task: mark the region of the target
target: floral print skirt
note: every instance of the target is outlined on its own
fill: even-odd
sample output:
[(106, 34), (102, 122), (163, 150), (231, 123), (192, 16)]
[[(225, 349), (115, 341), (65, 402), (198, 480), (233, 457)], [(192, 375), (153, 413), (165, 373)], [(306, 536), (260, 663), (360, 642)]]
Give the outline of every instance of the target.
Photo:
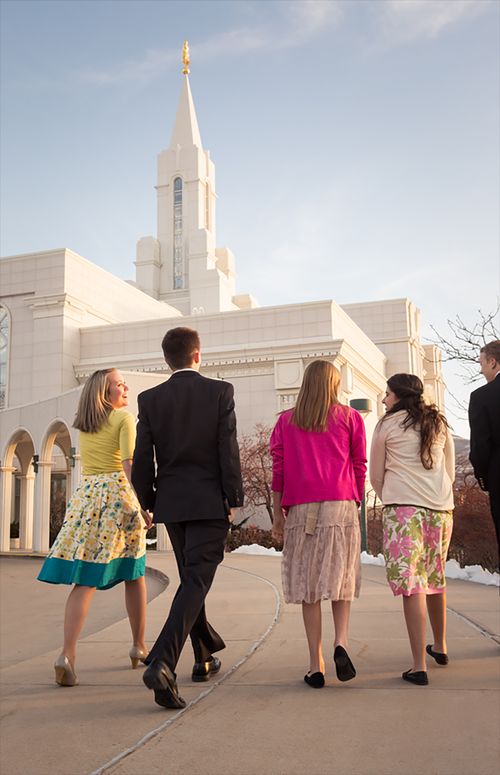
[(38, 576), (39, 580), (50, 583), (75, 584), (105, 589), (109, 588), (124, 580), (133, 580), (144, 575), (146, 555), (146, 531), (136, 496), (123, 472), (113, 472), (94, 475), (84, 475), (80, 484), (68, 503), (63, 524)]
[(394, 595), (408, 596), (416, 593), (434, 594), (443, 592), (446, 586), (445, 565), (453, 527), (453, 511), (438, 511), (411, 505), (388, 505), (383, 508), (383, 547), (388, 582)]
[(296, 505), (291, 507), (285, 520), (282, 571), (282, 578), (284, 597), (287, 603), (311, 603), (322, 600), (351, 600), (359, 595), (361, 574), (360, 569), (360, 531), (358, 511), (355, 501), (325, 501), (321, 503)]

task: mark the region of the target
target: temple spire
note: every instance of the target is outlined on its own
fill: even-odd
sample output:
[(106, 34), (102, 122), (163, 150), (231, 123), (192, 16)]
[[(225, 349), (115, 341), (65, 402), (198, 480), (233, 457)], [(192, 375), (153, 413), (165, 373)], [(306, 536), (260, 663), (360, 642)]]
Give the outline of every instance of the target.
[(188, 79), (190, 59), (188, 42), (185, 40), (182, 55), (184, 81), (178, 107), (170, 145), (171, 148), (192, 146), (196, 146), (201, 149), (202, 145), (195, 109)]

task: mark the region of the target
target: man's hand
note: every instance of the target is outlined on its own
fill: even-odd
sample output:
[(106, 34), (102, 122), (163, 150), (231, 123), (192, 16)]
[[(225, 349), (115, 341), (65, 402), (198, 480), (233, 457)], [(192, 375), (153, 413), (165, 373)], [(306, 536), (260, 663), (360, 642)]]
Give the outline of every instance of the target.
[(233, 523), (238, 515), (239, 509), (234, 507), (231, 507), (228, 516), (229, 522)]
[(146, 524), (146, 529), (150, 529), (153, 524), (152, 516), (150, 512), (146, 510), (142, 509), (141, 510), (141, 515), (143, 519)]

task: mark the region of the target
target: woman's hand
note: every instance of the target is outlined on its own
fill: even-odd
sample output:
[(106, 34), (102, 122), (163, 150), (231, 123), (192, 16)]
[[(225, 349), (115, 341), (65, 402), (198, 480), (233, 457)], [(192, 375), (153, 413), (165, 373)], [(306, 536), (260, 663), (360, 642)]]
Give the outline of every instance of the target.
[(284, 521), (282, 510), (280, 508), (279, 512), (274, 512), (273, 516), (272, 537), (278, 542), (282, 542), (283, 539)]
[(152, 516), (150, 512), (145, 510), (141, 508), (141, 515), (143, 519), (146, 524), (146, 528), (149, 530), (151, 527), (153, 523)]

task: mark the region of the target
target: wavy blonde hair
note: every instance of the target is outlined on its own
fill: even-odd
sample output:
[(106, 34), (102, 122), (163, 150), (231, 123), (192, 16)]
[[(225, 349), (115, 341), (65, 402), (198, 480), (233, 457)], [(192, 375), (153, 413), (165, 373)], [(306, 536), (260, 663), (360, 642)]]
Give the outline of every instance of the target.
[(318, 360), (309, 364), (306, 368), (295, 408), (293, 410), (291, 421), (298, 427), (307, 431), (326, 431), (329, 413), (332, 406), (339, 404), (338, 393), (341, 378), (340, 371), (328, 361)]
[(99, 431), (107, 421), (110, 413), (113, 408), (109, 400), (109, 374), (116, 371), (115, 367), (96, 371), (88, 378), (83, 388), (78, 405), (73, 427), (81, 431), (89, 433), (95, 433)]

